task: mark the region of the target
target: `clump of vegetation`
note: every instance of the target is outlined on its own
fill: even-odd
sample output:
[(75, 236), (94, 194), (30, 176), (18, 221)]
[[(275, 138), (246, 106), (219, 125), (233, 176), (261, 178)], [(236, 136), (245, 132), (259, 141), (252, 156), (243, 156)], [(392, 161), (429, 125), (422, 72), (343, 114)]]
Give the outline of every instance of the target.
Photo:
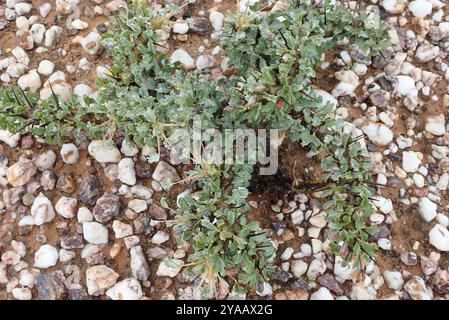
[[(312, 1), (287, 1), (282, 8), (266, 12), (256, 5), (250, 12), (233, 14), (228, 17), (222, 37), (223, 48), (229, 60), (232, 75), (216, 78), (197, 72), (188, 72), (171, 63), (166, 53), (165, 35), (170, 29), (172, 17), (179, 13), (179, 8), (171, 6), (157, 12), (141, 2), (134, 2), (115, 18), (103, 40), (114, 63), (108, 76), (98, 81), (100, 90), (96, 99), (61, 101), (55, 96), (40, 102), (35, 95), (16, 88), (2, 88), (0, 92), (0, 126), (12, 132), (30, 133), (56, 145), (69, 137), (110, 138), (121, 129), (127, 138), (140, 146), (170, 147), (172, 130), (191, 126), (194, 116), (200, 116), (203, 127), (224, 129), (245, 128), (274, 128), (286, 132), (288, 138), (311, 149), (325, 173), (326, 190), (321, 193), (327, 199), (324, 205), (330, 226), (337, 233), (331, 244), (332, 251), (345, 257), (345, 261), (359, 264), (373, 255), (376, 247), (367, 240), (377, 229), (365, 223), (372, 211), (368, 153), (356, 139), (343, 132), (344, 122), (332, 115), (332, 105), (321, 100), (310, 85), (326, 52), (337, 45), (354, 46), (368, 57), (379, 53), (387, 44), (386, 30), (381, 26), (373, 27), (373, 18), (364, 13), (356, 14), (326, 3), (316, 7)], [(254, 169), (252, 165), (217, 165), (198, 160), (189, 178), (197, 191), (180, 198), (175, 230), (179, 242), (188, 241), (194, 252), (188, 257), (187, 274), (203, 288), (206, 297), (223, 289), (223, 279), (232, 280), (239, 289), (255, 289), (258, 284), (268, 280), (274, 271), (271, 262), (276, 254), (272, 243), (258, 221), (249, 221), (246, 214), (249, 209), (247, 201), (249, 183)]]
[(367, 242), (369, 236), (376, 232), (376, 228), (365, 224), (365, 220), (373, 211), (369, 198), (373, 194), (368, 184), (371, 166), (368, 153), (357, 140), (364, 137), (353, 138), (342, 130), (345, 122), (332, 116), (332, 104), (324, 103), (315, 95), (311, 84), (324, 55), (330, 49), (340, 44), (353, 47), (367, 56), (379, 54), (388, 44), (387, 30), (366, 13), (355, 14), (344, 9), (336, 7), (327, 2), (320, 8), (315, 7), (311, 1), (298, 1), (282, 10), (233, 15), (226, 26), (223, 45), (230, 59), (230, 66), (238, 70), (238, 80), (241, 85), (231, 89), (231, 104), (234, 108), (232, 116), (242, 122), (249, 123), (257, 127), (262, 126), (288, 131), (288, 138), (310, 148), (321, 160), (321, 168), (326, 171), (325, 180), (329, 186), (322, 194), (329, 199), (324, 205), (331, 228), (338, 232), (338, 237), (330, 244), (335, 253), (350, 252), (344, 256), (346, 262), (355, 261), (357, 266), (361, 260), (369, 260), (375, 249), (375, 245)]

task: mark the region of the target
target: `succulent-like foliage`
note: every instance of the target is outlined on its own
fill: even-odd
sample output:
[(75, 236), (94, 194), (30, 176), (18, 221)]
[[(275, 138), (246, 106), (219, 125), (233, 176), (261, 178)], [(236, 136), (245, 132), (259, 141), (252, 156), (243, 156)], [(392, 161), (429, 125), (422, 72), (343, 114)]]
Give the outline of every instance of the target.
[[(334, 117), (331, 103), (322, 103), (311, 85), (326, 52), (336, 46), (350, 47), (365, 59), (380, 52), (388, 44), (386, 31), (373, 16), (336, 7), (326, 2), (320, 6), (313, 5), (314, 1), (286, 1), (281, 9), (265, 12), (255, 5), (249, 13), (232, 14), (228, 17), (222, 37), (223, 48), (229, 59), (230, 75), (212, 79), (210, 75), (185, 71), (168, 59), (164, 39), (179, 8), (170, 5), (157, 13), (141, 1), (133, 2), (114, 19), (103, 41), (114, 63), (109, 73), (98, 80), (99, 92), (96, 98), (74, 99), (66, 103), (54, 95), (46, 101), (38, 101), (38, 96), (13, 88), (0, 88), (0, 126), (12, 132), (30, 133), (56, 145), (68, 137), (110, 138), (119, 130), (140, 146), (170, 147), (172, 130), (189, 126), (198, 115), (204, 128), (273, 128), (288, 132), (288, 138), (309, 148), (325, 172), (326, 189), (321, 192), (326, 199), (323, 208), (335, 233), (331, 246), (335, 253), (343, 255), (349, 261), (369, 260), (376, 247), (367, 240), (376, 230), (365, 223), (372, 212), (368, 153), (357, 138), (345, 133), (343, 121)], [(274, 269), (271, 263), (275, 253), (272, 243), (258, 221), (248, 221), (247, 189), (254, 169), (252, 165), (217, 165), (198, 160), (189, 179), (193, 192), (180, 199), (174, 231), (180, 242), (188, 241), (193, 249), (186, 265), (188, 275), (204, 288), (205, 297), (223, 289), (223, 279), (233, 280), (239, 289), (255, 289), (258, 284), (268, 280)]]

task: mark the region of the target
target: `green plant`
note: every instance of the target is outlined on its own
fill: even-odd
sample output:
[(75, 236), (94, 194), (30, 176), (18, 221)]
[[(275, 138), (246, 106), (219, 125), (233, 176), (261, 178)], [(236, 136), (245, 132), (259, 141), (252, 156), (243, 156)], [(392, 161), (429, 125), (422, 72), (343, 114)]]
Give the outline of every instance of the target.
[[(140, 146), (171, 147), (173, 130), (190, 126), (194, 118), (199, 115), (203, 128), (273, 128), (288, 132), (288, 138), (310, 148), (326, 173), (325, 180), (327, 187), (323, 194), (327, 200), (324, 205), (331, 227), (338, 233), (331, 246), (335, 253), (344, 254), (347, 262), (369, 260), (376, 248), (366, 240), (376, 229), (366, 225), (366, 219), (372, 212), (368, 154), (358, 141), (342, 131), (344, 123), (332, 116), (332, 105), (322, 103), (311, 86), (316, 70), (326, 52), (338, 44), (356, 45), (359, 50), (376, 54), (387, 45), (385, 28), (372, 28), (363, 13), (357, 15), (326, 3), (320, 8), (305, 0), (286, 3), (286, 10), (264, 12), (254, 5), (253, 12), (230, 15), (225, 27), (222, 43), (234, 72), (231, 76), (214, 79), (207, 75), (180, 69), (178, 64), (171, 64), (166, 54), (164, 35), (170, 29), (171, 19), (180, 10), (172, 5), (157, 13), (141, 2), (134, 2), (114, 19), (109, 30), (104, 36), (104, 43), (114, 63), (107, 78), (97, 80), (100, 90), (97, 99), (86, 98), (82, 102), (75, 98), (68, 102), (59, 101), (56, 95), (45, 101), (39, 101), (35, 95), (15, 88), (2, 88), (0, 92), (0, 126), (12, 132), (31, 133), (51, 143), (60, 143), (67, 137), (110, 138), (119, 130)], [(198, 281), (207, 297), (217, 291), (224, 278), (233, 279), (239, 290), (246, 288), (255, 289), (258, 284), (268, 280), (274, 270), (270, 262), (274, 257), (275, 251), (270, 240), (258, 221), (249, 221), (246, 214), (249, 208), (246, 200), (253, 169), (252, 165), (215, 165), (197, 159), (195, 169), (190, 172), (191, 193), (180, 199), (175, 229), (179, 242), (188, 241), (195, 251), (188, 257), (187, 274)]]
[[(249, 209), (246, 199), (248, 192), (247, 187), (253, 169), (251, 165), (224, 166), (220, 169), (216, 168), (215, 174), (206, 173), (199, 183), (200, 190), (195, 197), (187, 196), (180, 199), (180, 208), (184, 213), (179, 216), (179, 223), (177, 227), (181, 234), (180, 239), (188, 241), (195, 251), (189, 258), (192, 262), (188, 272), (192, 276), (201, 275), (201, 284), (205, 283), (205, 296), (210, 295), (211, 290), (218, 286), (220, 278), (227, 276), (234, 280), (236, 284), (256, 288), (257, 284), (267, 279), (274, 270), (268, 265), (268, 261), (274, 254), (272, 243), (261, 230), (258, 221), (248, 221), (245, 214)], [(199, 165), (196, 172), (201, 174), (205, 170), (204, 165)], [(223, 180), (233, 181), (228, 187), (223, 188)]]
[(338, 231), (338, 237), (332, 242), (331, 247), (335, 253), (343, 253), (342, 246), (349, 247), (349, 253), (345, 258), (346, 262), (355, 261), (358, 267), (361, 259), (369, 261), (375, 250), (375, 245), (367, 242), (369, 236), (376, 232), (376, 227), (367, 226), (365, 220), (373, 211), (369, 199), (373, 191), (369, 188), (370, 172), (369, 154), (358, 141), (342, 131), (344, 122), (332, 116), (332, 105), (323, 103), (315, 94), (311, 84), (324, 54), (339, 43), (353, 45), (367, 56), (379, 54), (388, 43), (385, 27), (374, 28), (369, 22), (367, 14), (363, 13), (357, 15), (342, 8), (337, 8), (327, 2), (320, 8), (315, 8), (311, 1), (297, 1), (286, 9), (262, 13), (239, 14), (232, 16), (225, 29), (223, 45), (230, 59), (230, 67), (237, 68), (239, 85), (231, 89), (232, 118), (255, 125), (288, 130), (288, 138), (310, 148), (321, 159), (321, 168), (326, 171), (325, 180), (329, 185), (323, 193), (329, 200), (324, 204), (331, 227)]

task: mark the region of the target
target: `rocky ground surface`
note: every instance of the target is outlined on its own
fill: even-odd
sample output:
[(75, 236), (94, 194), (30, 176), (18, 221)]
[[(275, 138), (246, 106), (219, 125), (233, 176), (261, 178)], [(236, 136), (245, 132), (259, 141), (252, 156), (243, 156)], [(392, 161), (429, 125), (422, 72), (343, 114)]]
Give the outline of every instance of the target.
[[(378, 187), (372, 223), (379, 225), (380, 231), (374, 238), (379, 247), (376, 259), (361, 271), (342, 266), (340, 259), (331, 254), (326, 236), (326, 222), (315, 194), (309, 190), (293, 193), (289, 190), (273, 193), (260, 187), (261, 193), (251, 195), (251, 216), (259, 218), (269, 230), (277, 248), (275, 263), (279, 269), (271, 281), (262, 285), (256, 294), (247, 294), (247, 299), (449, 299), (449, 200), (447, 193), (449, 182), (449, 65), (449, 5), (440, 0), (365, 0), (369, 10), (378, 11), (390, 31), (393, 46), (370, 62), (360, 52), (337, 50), (327, 56), (316, 84), (328, 99), (338, 105), (337, 115), (346, 119), (365, 133), (366, 145), (372, 156), (374, 177)], [(174, 219), (175, 213), (161, 205), (162, 196), (174, 200), (184, 187), (179, 185), (167, 192), (161, 186), (160, 181), (176, 181), (185, 176), (184, 168), (172, 166), (167, 160), (149, 165), (144, 159), (154, 151), (151, 147), (140, 150), (117, 139), (115, 145), (96, 140), (76, 145), (69, 141), (61, 147), (49, 146), (28, 136), (13, 135), (0, 130), (0, 299), (199, 299), (200, 293), (193, 284), (186, 281), (182, 269), (166, 263), (167, 259), (176, 259), (182, 265), (190, 251), (188, 244), (178, 247), (166, 222)], [(51, 94), (50, 86), (63, 97), (95, 95), (95, 78), (102, 77), (110, 62), (106, 56), (100, 38), (123, 0), (3, 0), (0, 5), (0, 82), (14, 83), (45, 98)], [(188, 19), (176, 22), (169, 40), (171, 60), (181, 61), (186, 67), (220, 73), (226, 68), (225, 58), (221, 57), (219, 39), (225, 13), (238, 8), (233, 1), (197, 2)], [(356, 0), (345, 4), (355, 8)]]

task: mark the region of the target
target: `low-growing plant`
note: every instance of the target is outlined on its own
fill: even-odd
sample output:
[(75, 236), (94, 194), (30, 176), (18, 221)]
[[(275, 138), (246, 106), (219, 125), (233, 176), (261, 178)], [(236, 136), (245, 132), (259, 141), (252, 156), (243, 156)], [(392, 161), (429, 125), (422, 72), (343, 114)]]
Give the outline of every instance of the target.
[[(290, 140), (310, 149), (325, 172), (326, 189), (321, 192), (326, 201), (323, 206), (332, 230), (337, 233), (331, 244), (332, 251), (345, 257), (345, 261), (357, 263), (372, 258), (375, 248), (367, 239), (377, 230), (365, 222), (373, 210), (370, 199), (373, 192), (369, 186), (370, 164), (367, 151), (359, 142), (360, 137), (352, 137), (343, 130), (345, 123), (333, 115), (333, 105), (323, 102), (311, 85), (326, 52), (336, 46), (350, 47), (368, 59), (382, 50), (388, 44), (385, 28), (373, 25), (374, 18), (364, 13), (355, 13), (333, 6), (327, 1), (321, 6), (314, 5), (312, 1), (286, 1), (279, 10), (265, 11), (256, 5), (248, 12), (229, 15), (222, 36), (223, 50), (229, 58), (230, 75), (217, 78), (198, 72), (189, 72), (170, 62), (167, 38), (173, 19), (180, 11), (173, 5), (157, 11), (140, 1), (134, 2), (120, 12), (104, 35), (103, 41), (114, 62), (108, 75), (98, 81), (99, 92), (96, 99), (88, 98), (62, 101), (55, 95), (41, 102), (36, 95), (13, 88), (0, 88), (0, 126), (12, 132), (30, 133), (51, 143), (59, 144), (69, 137), (110, 138), (119, 131), (139, 146), (170, 147), (172, 130), (191, 126), (194, 116), (200, 116), (202, 127), (223, 129), (244, 128), (271, 128), (285, 131)], [(223, 288), (223, 279), (231, 280), (239, 290), (253, 289), (270, 278), (275, 269), (272, 264), (275, 254), (273, 244), (259, 222), (248, 220), (248, 186), (254, 170), (252, 165), (216, 165), (197, 160), (189, 178), (191, 192), (179, 199), (175, 231), (180, 244), (186, 240), (193, 249), (185, 266), (187, 275), (203, 288), (205, 297), (211, 297)]]
[[(300, 142), (302, 146), (310, 148), (321, 160), (321, 167), (326, 173), (324, 178), (329, 187), (322, 194), (329, 199), (324, 205), (331, 228), (338, 230), (338, 237), (332, 241), (331, 247), (335, 253), (345, 255), (345, 262), (354, 262), (358, 266), (361, 260), (370, 261), (376, 246), (366, 240), (377, 231), (375, 227), (366, 225), (366, 219), (374, 211), (369, 200), (373, 192), (369, 185), (371, 166), (368, 153), (359, 142), (360, 137), (353, 138), (343, 130), (344, 122), (332, 115), (332, 104), (322, 102), (311, 86), (313, 79), (325, 53), (339, 44), (346, 45), (369, 61), (370, 55), (378, 55), (389, 43), (385, 28), (373, 17), (368, 18), (366, 13), (355, 14), (326, 2), (319, 8), (315, 7), (311, 1), (296, 1), (284, 10), (232, 15), (223, 35), (223, 46), (230, 59), (230, 67), (237, 68), (239, 85), (231, 88), (232, 117), (255, 125), (287, 130), (289, 139)], [(341, 250), (344, 245), (350, 250)]]

